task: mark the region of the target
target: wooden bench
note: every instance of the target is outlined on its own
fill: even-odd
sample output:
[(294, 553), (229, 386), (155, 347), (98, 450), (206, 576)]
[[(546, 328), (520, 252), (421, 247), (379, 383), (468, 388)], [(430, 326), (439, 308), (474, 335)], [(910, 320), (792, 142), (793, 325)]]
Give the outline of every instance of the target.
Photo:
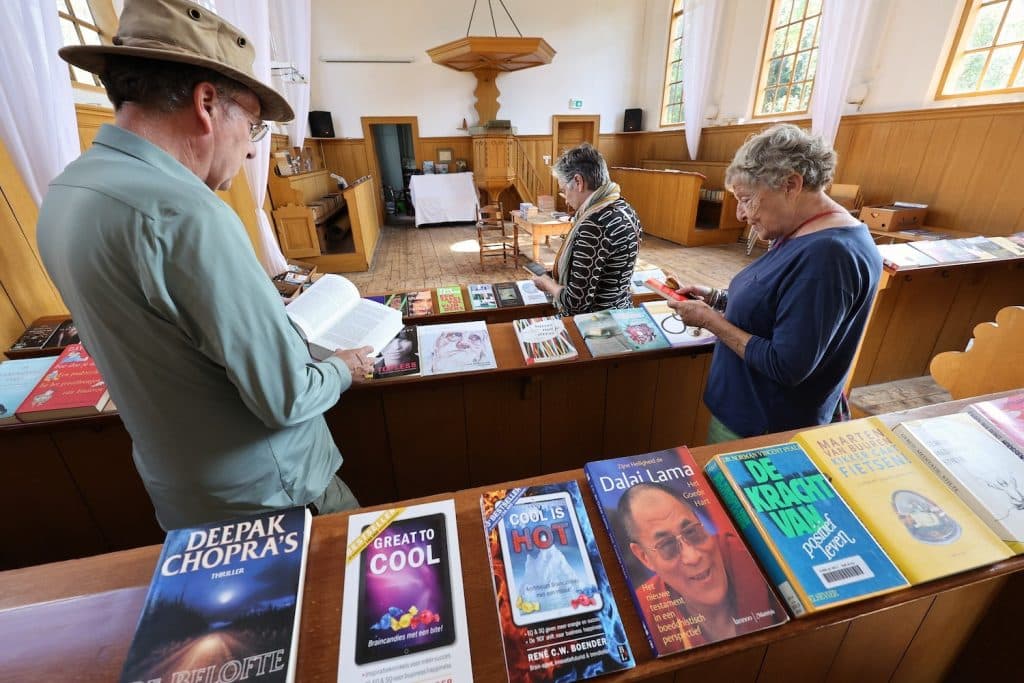
[(272, 165), (268, 178), (268, 187), (273, 209), (274, 220), (283, 253), (290, 258), (302, 258), (320, 255), (317, 227), (325, 224), (342, 213), (346, 208), (346, 202), (335, 181), (331, 178), (328, 170), (324, 169), (287, 176), (280, 176)]
[(696, 225), (700, 189), (706, 179), (702, 174), (669, 170), (655, 170), (619, 167), (610, 168), (610, 177), (620, 185), (622, 196), (636, 211), (645, 233), (687, 246), (696, 246), (717, 242), (707, 241), (697, 234)]
[[(725, 191), (725, 171), (730, 162), (690, 161), (647, 159), (641, 161), (641, 168), (648, 169), (674, 170), (702, 174), (705, 178), (703, 189), (707, 191), (703, 197), (699, 198), (694, 232), (686, 246), (696, 246), (708, 244), (723, 244), (736, 242), (745, 229), (746, 225), (736, 218), (736, 201), (731, 192)], [(713, 198), (709, 195), (719, 194), (722, 198)]]

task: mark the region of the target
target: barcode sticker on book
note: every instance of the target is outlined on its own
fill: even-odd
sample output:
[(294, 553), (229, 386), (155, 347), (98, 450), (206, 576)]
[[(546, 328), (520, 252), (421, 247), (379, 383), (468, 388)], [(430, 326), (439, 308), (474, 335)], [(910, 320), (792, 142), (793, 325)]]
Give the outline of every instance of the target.
[(874, 574), (859, 554), (838, 561), (817, 565), (812, 568), (819, 577), (826, 588), (832, 588), (872, 578)]

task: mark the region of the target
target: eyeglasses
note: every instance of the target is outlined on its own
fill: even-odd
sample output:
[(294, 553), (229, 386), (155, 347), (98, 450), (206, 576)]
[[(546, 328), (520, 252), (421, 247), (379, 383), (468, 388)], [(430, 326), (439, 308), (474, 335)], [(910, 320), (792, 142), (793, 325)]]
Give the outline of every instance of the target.
[(708, 540), (709, 535), (701, 523), (687, 525), (678, 534), (664, 539), (655, 544), (653, 548), (647, 549), (657, 551), (664, 561), (671, 561), (677, 558), (681, 552), (684, 544), (692, 548), (702, 545)]
[(258, 142), (264, 138), (269, 130), (269, 125), (240, 102), (234, 96), (228, 95), (226, 96), (248, 114), (260, 121), (256, 122), (249, 121), (249, 136), (250, 142)]

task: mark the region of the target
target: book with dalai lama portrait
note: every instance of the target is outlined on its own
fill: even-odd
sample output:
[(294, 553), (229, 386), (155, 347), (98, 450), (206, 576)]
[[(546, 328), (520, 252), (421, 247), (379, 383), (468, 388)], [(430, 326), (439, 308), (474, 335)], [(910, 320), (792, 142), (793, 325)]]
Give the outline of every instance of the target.
[(656, 658), (783, 624), (789, 618), (686, 446), (656, 452), (587, 463), (584, 470)]
[(250, 681), (254, 683), (282, 683), (294, 680), (300, 615), (311, 515), (306, 508), (298, 507), (168, 532), (120, 679), (121, 683), (144, 683), (154, 681)]

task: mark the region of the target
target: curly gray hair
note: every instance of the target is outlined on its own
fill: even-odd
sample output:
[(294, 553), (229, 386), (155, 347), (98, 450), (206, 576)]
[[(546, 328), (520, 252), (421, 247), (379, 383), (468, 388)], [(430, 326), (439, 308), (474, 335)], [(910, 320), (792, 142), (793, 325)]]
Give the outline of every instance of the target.
[(805, 189), (816, 191), (827, 187), (833, 180), (837, 159), (835, 151), (818, 135), (813, 135), (793, 124), (778, 124), (748, 138), (736, 153), (725, 174), (726, 187), (731, 190), (735, 183), (766, 186), (778, 190), (793, 173), (802, 176)]
[(552, 167), (552, 174), (563, 184), (571, 180), (578, 174), (582, 175), (587, 190), (595, 190), (610, 180), (606, 162), (598, 150), (588, 143), (582, 144), (566, 151), (561, 155)]

